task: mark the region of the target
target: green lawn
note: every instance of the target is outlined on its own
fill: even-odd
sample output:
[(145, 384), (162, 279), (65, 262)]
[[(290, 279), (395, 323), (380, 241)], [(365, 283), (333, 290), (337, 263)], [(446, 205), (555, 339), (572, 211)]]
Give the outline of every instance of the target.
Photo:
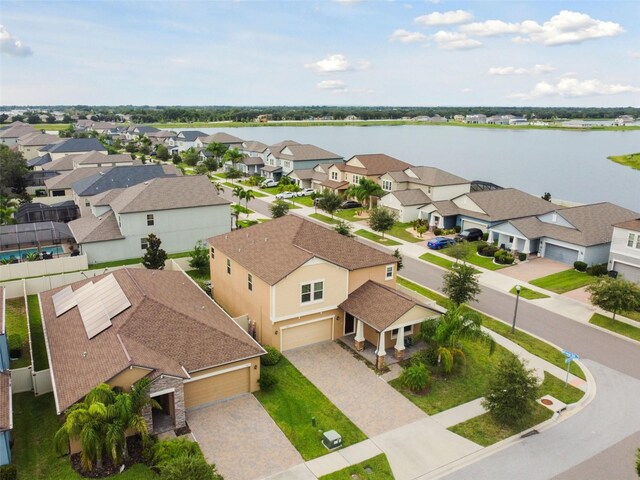
[(313, 207), (313, 199), (309, 196), (303, 196), (301, 197), (296, 197), (292, 199), (294, 202), (304, 206), (311, 207)]
[(447, 269), (451, 269), (456, 262), (447, 259), (431, 253), (425, 253), (419, 257), (420, 259), (439, 266)]
[(261, 188), (260, 190), (267, 193), (275, 196), (278, 192), (279, 194), (279, 187), (270, 187), (266, 188)]
[(35, 371), (40, 371), (49, 368), (41, 315), (39, 301), (37, 295), (28, 295), (29, 320), (32, 346), (33, 350), (34, 368)]
[(597, 313), (595, 313), (588, 322), (611, 331), (620, 334), (637, 341), (640, 341), (640, 328), (628, 324)]
[(10, 361), (10, 368), (20, 368), (29, 366), (31, 364), (26, 311), (23, 296), (18, 298), (8, 299), (5, 302), (6, 309), (5, 314), (7, 339), (11, 339), (12, 335), (19, 335), (22, 345), (22, 354), (19, 359)]
[[(278, 384), (270, 391), (259, 391), (254, 394), (276, 423), (306, 461), (330, 453), (321, 443), (322, 433), (328, 430), (336, 430), (341, 434), (344, 446), (352, 445), (368, 438), (359, 429), (284, 357), (276, 366), (262, 367), (263, 372), (272, 372), (278, 379)], [(316, 418), (317, 426), (313, 427), (311, 423), (312, 416)]]
[(389, 235), (411, 243), (417, 243), (422, 241), (425, 239), (415, 237), (406, 230), (412, 226), (412, 222), (404, 223), (398, 222), (386, 233)]
[[(60, 457), (56, 452), (53, 445), (53, 436), (61, 424), (56, 414), (53, 393), (47, 394), (36, 397), (28, 392), (13, 395), (14, 423), (13, 437), (15, 442), (13, 449), (13, 462), (17, 468), (19, 478), (33, 480), (79, 480), (83, 478), (73, 470), (68, 457)], [(158, 479), (159, 477), (144, 465), (137, 465), (121, 474), (108, 477), (120, 480), (145, 480)]]
[(490, 356), (488, 346), (484, 344), (466, 341), (462, 341), (462, 347), (466, 357), (466, 364), (457, 372), (444, 377), (432, 375), (432, 387), (426, 395), (415, 394), (403, 386), (398, 377), (388, 383), (395, 388), (411, 401), (428, 414), (432, 415), (479, 398), (486, 394), (489, 380), (491, 376), (501, 359), (505, 358), (508, 352), (505, 348), (497, 345), (494, 353)]
[(244, 214), (249, 214), (254, 213), (254, 211), (250, 209), (248, 209), (244, 206), (239, 204), (232, 204), (231, 208), (235, 211)]
[(627, 318), (640, 322), (640, 311), (630, 311), (628, 312), (621, 312), (620, 315), (624, 316)]
[(628, 166), (634, 169), (640, 170), (640, 153), (633, 153), (633, 154), (613, 156), (606, 157), (615, 162), (623, 165)]
[(322, 214), (314, 213), (309, 215), (310, 217), (323, 222), (326, 223), (334, 225), (340, 223), (339, 219), (332, 218)]
[(569, 384), (565, 385), (564, 381), (547, 372), (544, 372), (544, 380), (540, 387), (540, 397), (546, 395), (550, 395), (568, 405), (579, 401), (584, 395), (583, 391)]
[[(515, 334), (511, 334), (511, 326), (508, 324), (485, 315), (481, 313), (483, 320), (483, 326), (509, 339), (524, 348), (531, 353), (563, 369), (566, 369), (565, 358), (561, 351), (557, 349), (553, 346), (526, 333), (517, 329)], [(450, 301), (445, 297), (423, 286), (410, 281), (401, 277), (397, 277), (397, 283), (435, 301), (441, 306), (448, 308), (451, 306)], [(585, 375), (576, 363), (572, 362), (570, 372), (584, 380), (586, 379)]]
[[(523, 298), (531, 300), (549, 298), (549, 296), (547, 295), (521, 286), (520, 295)], [(517, 296), (516, 288), (515, 285), (509, 292)]]
[[(102, 269), (129, 265), (142, 263), (142, 258), (143, 254), (142, 252), (140, 257), (128, 259), (99, 263), (89, 265), (89, 269)], [(187, 251), (185, 252), (174, 253), (172, 254), (168, 254), (168, 258), (171, 259), (188, 257), (191, 255), (191, 251)]]
[(597, 280), (597, 277), (589, 275), (584, 272), (579, 272), (573, 269), (569, 269), (564, 271), (553, 274), (530, 281), (531, 284), (551, 291), (560, 294), (589, 285)]
[(357, 222), (365, 220), (369, 220), (367, 219), (360, 218), (356, 216), (362, 209), (360, 208), (349, 209), (339, 210), (335, 212), (335, 216), (339, 217), (345, 220), (353, 222)]
[(208, 268), (207, 271), (203, 274), (201, 274), (198, 270), (194, 270), (186, 271), (185, 273), (189, 276), (204, 290), (204, 283), (205, 281), (209, 281), (211, 279), (210, 275), (210, 271)]
[(393, 480), (394, 478), (392, 471), (385, 454), (381, 454), (357, 464), (352, 465), (344, 469), (319, 477), (319, 480), (345, 480), (349, 479), (372, 480)]
[[(466, 258), (463, 259), (468, 263), (493, 271), (501, 269), (506, 267), (510, 265), (501, 265), (494, 263), (492, 257), (486, 257), (478, 255), (476, 249), (476, 244), (473, 242), (465, 242), (463, 244), (466, 249), (467, 253)], [(442, 248), (442, 253), (452, 256), (451, 255), (452, 250), (448, 247), (443, 249)]]
[(383, 237), (372, 232), (362, 229), (361, 229), (354, 232), (354, 234), (373, 241), (379, 244), (389, 246), (395, 246), (402, 244), (386, 237)]
[(449, 428), (449, 430), (478, 444), (484, 446), (488, 446), (510, 437), (547, 420), (553, 415), (552, 411), (537, 403), (534, 404), (532, 418), (525, 424), (518, 427), (510, 427), (504, 426), (497, 422), (489, 412)]

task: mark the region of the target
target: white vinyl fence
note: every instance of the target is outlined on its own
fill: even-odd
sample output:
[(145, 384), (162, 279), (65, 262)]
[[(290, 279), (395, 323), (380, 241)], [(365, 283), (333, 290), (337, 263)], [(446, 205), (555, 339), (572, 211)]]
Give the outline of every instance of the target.
[(79, 255), (74, 257), (64, 257), (28, 262), (23, 262), (14, 264), (0, 265), (0, 282), (4, 282), (13, 279), (18, 279), (41, 276), (60, 274), (66, 272), (70, 272), (88, 269), (88, 261), (86, 255)]

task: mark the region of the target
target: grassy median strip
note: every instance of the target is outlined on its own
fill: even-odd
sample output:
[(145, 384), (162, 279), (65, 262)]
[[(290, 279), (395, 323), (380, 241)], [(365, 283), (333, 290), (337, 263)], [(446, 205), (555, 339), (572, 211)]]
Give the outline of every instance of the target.
[[(285, 435), (306, 461), (330, 453), (321, 443), (323, 431), (336, 430), (341, 434), (344, 446), (352, 445), (366, 439), (366, 435), (355, 425), (325, 396), (284, 357), (274, 366), (263, 366), (261, 371), (272, 373), (278, 380), (277, 385), (270, 391), (261, 390), (254, 394)], [(312, 417), (316, 418), (317, 426), (312, 426)]]
[(29, 312), (29, 322), (31, 334), (31, 340), (33, 352), (34, 366), (34, 371), (40, 371), (49, 368), (42, 322), (40, 307), (38, 297), (37, 295), (30, 295), (27, 297)]
[(628, 324), (597, 313), (595, 313), (588, 322), (592, 324), (627, 337), (640, 342), (640, 328)]
[(28, 321), (23, 297), (17, 297), (19, 298), (7, 299), (5, 305), (6, 309), (5, 314), (7, 339), (8, 339), (10, 349), (22, 346), (22, 351), (20, 357), (10, 361), (10, 368), (21, 368), (31, 365), (28, 332)]
[[(545, 298), (549, 298), (549, 296), (545, 294), (521, 286), (520, 295), (523, 298), (531, 300), (541, 299)], [(517, 296), (516, 288), (515, 285), (509, 292)]]
[(565, 293), (588, 285), (596, 281), (597, 277), (589, 275), (584, 272), (579, 272), (573, 269), (563, 271), (530, 281), (531, 284), (559, 294)]
[(367, 480), (393, 480), (394, 478), (392, 471), (385, 454), (381, 454), (362, 462), (348, 467), (344, 469), (319, 477), (319, 480), (335, 480), (356, 479)]
[[(475, 242), (465, 242), (461, 245), (465, 246), (466, 256), (462, 260), (468, 263), (493, 271), (505, 268), (510, 265), (500, 265), (493, 262), (493, 257), (485, 257), (477, 254)], [(451, 256), (454, 250), (450, 247), (442, 249), (442, 253)]]
[(391, 239), (381, 236), (369, 231), (362, 229), (353, 232), (357, 235), (362, 237), (373, 241), (379, 244), (387, 246), (395, 246), (402, 244)]
[[(531, 353), (563, 369), (566, 369), (565, 358), (561, 351), (553, 346), (526, 333), (521, 330), (516, 330), (515, 334), (511, 334), (511, 326), (505, 323), (483, 314), (481, 314), (483, 318), (483, 326), (497, 333), (521, 346)], [(398, 276), (397, 283), (422, 295), (435, 301), (445, 308), (450, 308), (451, 304), (447, 298), (420, 285)], [(584, 380), (586, 379), (585, 375), (576, 363), (572, 361), (570, 372), (575, 375)]]
[(309, 215), (309, 217), (310, 217), (328, 224), (335, 225), (341, 222), (339, 219), (332, 218), (322, 214), (314, 213)]

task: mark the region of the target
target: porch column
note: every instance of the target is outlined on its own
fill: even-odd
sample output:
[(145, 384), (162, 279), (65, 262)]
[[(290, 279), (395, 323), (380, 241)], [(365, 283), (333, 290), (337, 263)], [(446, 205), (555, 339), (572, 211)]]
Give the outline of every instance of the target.
[(405, 348), (404, 341), (404, 327), (400, 327), (398, 330), (395, 347), (395, 358), (401, 361), (404, 357), (404, 352)]
[(364, 349), (364, 345), (365, 339), (363, 333), (363, 323), (360, 319), (356, 319), (356, 334), (354, 339), (355, 341), (355, 347), (356, 351), (361, 351)]
[(529, 239), (525, 239), (524, 244), (524, 248), (523, 246), (522, 252), (527, 254), (527, 256), (530, 252), (530, 241)]
[(383, 368), (385, 364), (384, 357), (386, 356), (385, 343), (385, 332), (380, 332), (379, 337), (379, 346), (376, 352), (376, 368), (381, 369)]

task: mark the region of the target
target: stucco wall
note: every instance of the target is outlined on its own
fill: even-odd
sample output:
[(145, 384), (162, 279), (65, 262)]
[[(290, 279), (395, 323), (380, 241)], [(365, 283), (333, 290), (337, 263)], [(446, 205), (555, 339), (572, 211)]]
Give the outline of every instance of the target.
[(123, 371), (115, 376), (107, 382), (111, 387), (119, 387), (126, 391), (130, 390), (131, 386), (136, 382), (145, 376), (150, 373), (150, 370), (136, 367), (132, 367)]
[(349, 272), (349, 294), (369, 280), (372, 280), (382, 284), (393, 288), (395, 287), (397, 271), (397, 266), (394, 262), (394, 270), (393, 278), (388, 280), (385, 279), (387, 265), (383, 265), (360, 269)]
[(470, 184), (468, 183), (466, 184), (452, 185), (436, 186), (432, 187), (430, 195), (428, 192), (428, 194), (433, 201), (449, 200), (461, 195), (465, 194), (470, 192)]

